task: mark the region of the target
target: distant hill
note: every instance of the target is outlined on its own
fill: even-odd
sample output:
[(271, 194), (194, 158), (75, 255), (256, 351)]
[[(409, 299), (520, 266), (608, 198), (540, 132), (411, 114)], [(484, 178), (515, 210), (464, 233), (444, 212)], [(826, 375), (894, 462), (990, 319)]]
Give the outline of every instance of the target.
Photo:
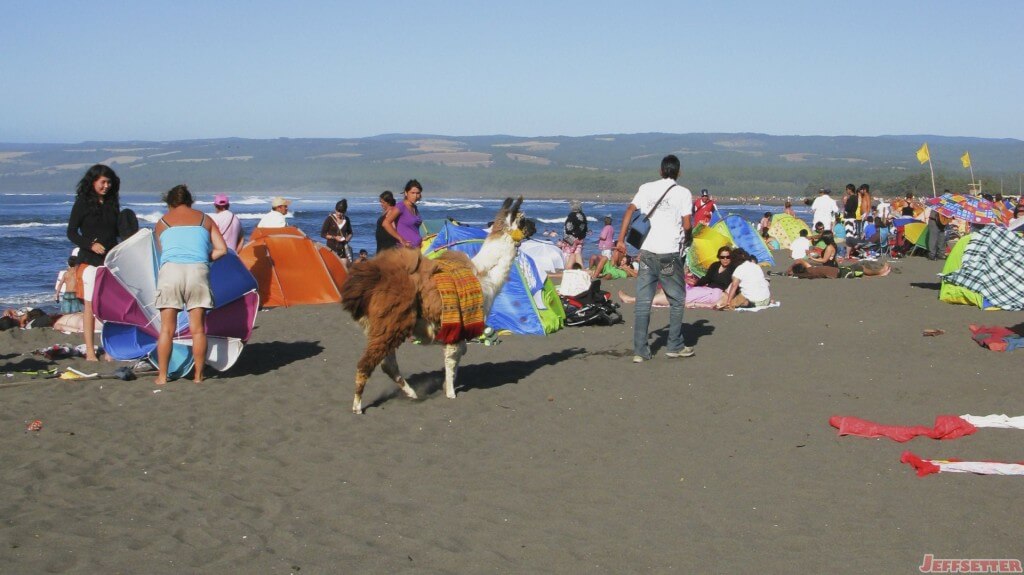
[(96, 162), (111, 165), (122, 178), (124, 190), (157, 193), (183, 182), (200, 192), (337, 192), (349, 194), (374, 194), (385, 189), (399, 190), (408, 178), (420, 178), (429, 194), (490, 196), (513, 193), (564, 197), (579, 194), (630, 195), (641, 182), (655, 177), (661, 157), (671, 152), (680, 156), (684, 172), (681, 181), (693, 189), (708, 188), (717, 196), (797, 196), (819, 187), (840, 188), (845, 182), (891, 185), (928, 171), (915, 158), (916, 149), (927, 140), (939, 176), (956, 186), (969, 179), (958, 158), (969, 150), (977, 177), (984, 180), (989, 191), (1001, 178), (1015, 194), (1024, 155), (1024, 142), (1018, 140), (914, 135), (869, 137), (775, 136), (760, 134), (647, 134), (601, 134), (582, 137), (447, 136), (414, 134), (392, 134), (356, 139), (289, 139), (257, 140), (236, 138), (158, 142), (85, 142), (77, 144), (0, 144), (0, 192), (71, 191), (86, 168)]

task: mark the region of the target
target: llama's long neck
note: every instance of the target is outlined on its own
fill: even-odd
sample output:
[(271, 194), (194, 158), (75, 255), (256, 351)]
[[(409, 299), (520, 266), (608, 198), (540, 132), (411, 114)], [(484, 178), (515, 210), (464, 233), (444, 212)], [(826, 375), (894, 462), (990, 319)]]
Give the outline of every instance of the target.
[(511, 237), (504, 235), (496, 238), (490, 236), (483, 244), (479, 252), (472, 260), (477, 276), (480, 280), (483, 293), (485, 310), (489, 311), (496, 295), (507, 280), (516, 255), (516, 245)]

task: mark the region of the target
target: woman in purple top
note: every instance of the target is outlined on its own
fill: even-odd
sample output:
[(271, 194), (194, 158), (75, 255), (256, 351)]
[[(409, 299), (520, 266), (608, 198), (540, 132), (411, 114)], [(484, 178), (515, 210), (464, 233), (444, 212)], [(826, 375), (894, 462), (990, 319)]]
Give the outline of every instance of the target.
[(419, 229), (423, 219), (419, 216), (417, 204), (422, 195), (422, 187), (418, 181), (414, 179), (408, 182), (404, 189), (404, 201), (397, 203), (385, 216), (382, 225), (385, 231), (397, 240), (398, 244), (403, 247), (420, 249), (422, 240)]

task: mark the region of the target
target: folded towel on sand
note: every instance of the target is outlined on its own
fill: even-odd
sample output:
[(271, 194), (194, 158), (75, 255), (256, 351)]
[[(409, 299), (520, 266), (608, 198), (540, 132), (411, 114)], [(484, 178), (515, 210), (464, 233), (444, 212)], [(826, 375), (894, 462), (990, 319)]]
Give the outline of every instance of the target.
[(773, 308), (781, 306), (781, 302), (776, 301), (769, 304), (765, 306), (758, 306), (746, 308), (736, 308), (735, 312), (736, 311), (749, 312), (758, 312), (766, 309)]

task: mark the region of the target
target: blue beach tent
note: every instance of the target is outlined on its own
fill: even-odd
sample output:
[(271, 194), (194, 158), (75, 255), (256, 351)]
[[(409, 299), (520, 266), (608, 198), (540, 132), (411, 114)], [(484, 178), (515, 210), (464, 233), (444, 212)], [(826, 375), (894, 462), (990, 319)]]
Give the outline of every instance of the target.
[[(532, 335), (547, 335), (564, 327), (565, 312), (553, 283), (540, 273), (532, 258), (520, 251), (507, 281), (497, 295), (486, 320), (487, 325), (496, 330), (505, 329), (517, 334)], [(446, 250), (460, 251), (472, 258), (478, 253), (487, 235), (486, 230), (445, 222), (433, 237), (424, 240), (430, 244), (422, 252), (428, 257), (435, 257)]]

